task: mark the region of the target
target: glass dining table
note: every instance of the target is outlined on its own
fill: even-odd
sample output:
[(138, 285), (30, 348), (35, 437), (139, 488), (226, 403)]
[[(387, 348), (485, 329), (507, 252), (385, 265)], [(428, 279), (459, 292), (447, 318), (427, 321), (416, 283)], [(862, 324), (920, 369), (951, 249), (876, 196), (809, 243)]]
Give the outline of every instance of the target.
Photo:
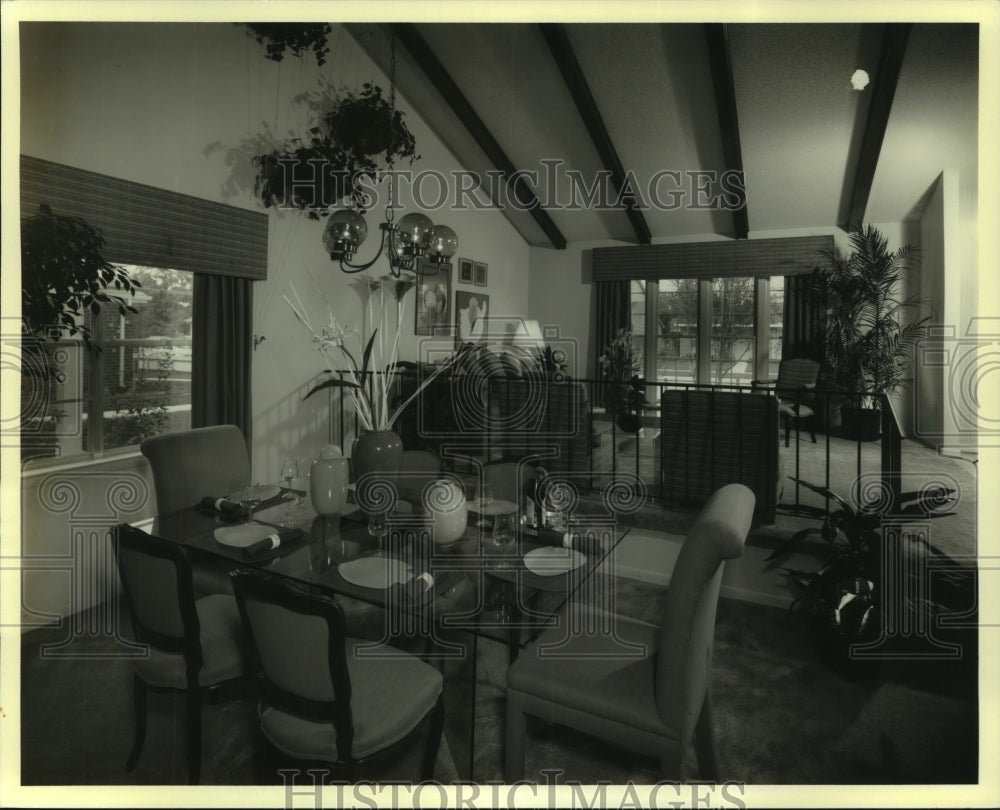
[[(231, 567), (258, 569), (341, 599), (350, 628), (352, 603), (376, 609), (381, 625), (363, 636), (372, 640), (358, 654), (390, 655), (402, 647), (416, 652), (441, 668), (446, 680), (446, 729), (460, 778), (474, 780), (477, 663), (481, 638), (506, 646), (510, 662), (546, 627), (559, 622), (560, 609), (582, 589), (597, 604), (606, 603), (613, 586), (605, 560), (629, 530), (597, 506), (589, 514), (579, 506), (562, 531), (536, 530), (513, 519), (515, 541), (502, 548), (493, 542), (492, 522), (471, 511), (465, 532), (457, 541), (444, 545), (434, 544), (432, 518), (403, 500), (386, 518), (383, 538), (372, 535), (367, 517), (349, 505), (343, 515), (319, 516), (306, 504), (282, 500), (295, 492), (285, 489), (254, 511), (254, 521), (282, 532), (281, 545), (251, 553), (222, 541), (242, 524), (198, 506), (154, 518), (142, 528), (195, 553), (226, 561)], [(468, 750), (468, 757), (459, 756), (455, 744)]]

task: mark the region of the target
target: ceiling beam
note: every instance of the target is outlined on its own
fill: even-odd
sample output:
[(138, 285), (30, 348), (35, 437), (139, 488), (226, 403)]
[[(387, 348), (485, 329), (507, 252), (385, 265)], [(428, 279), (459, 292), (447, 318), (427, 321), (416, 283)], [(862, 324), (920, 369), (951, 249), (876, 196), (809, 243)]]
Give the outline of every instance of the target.
[(513, 192), (520, 206), (528, 211), (556, 249), (566, 248), (566, 240), (523, 178), (515, 174), (516, 168), (474, 109), (413, 23), (391, 23), (390, 27), (392, 32), (408, 51), (495, 167), (507, 178), (514, 176)]
[(870, 97), (869, 109), (850, 196), (847, 218), (840, 226), (847, 231), (860, 228), (863, 222), (874, 177), (891, 109), (909, 34), (912, 27), (911, 23), (890, 23), (884, 25), (881, 50)]
[(707, 22), (705, 30), (717, 112), (722, 140), (724, 162), (726, 170), (739, 172), (744, 190), (743, 206), (732, 210), (735, 235), (738, 239), (748, 239), (749, 223), (745, 192), (745, 178), (742, 157), (728, 25)]
[[(619, 195), (626, 189), (626, 176), (624, 168), (576, 56), (564, 26), (557, 23), (544, 23), (539, 25), (544, 38), (571, 94), (597, 152)], [(633, 193), (624, 195), (623, 201), (625, 212), (631, 223), (639, 243), (643, 245), (651, 245), (651, 233), (643, 215), (636, 205), (637, 197), (634, 188)]]

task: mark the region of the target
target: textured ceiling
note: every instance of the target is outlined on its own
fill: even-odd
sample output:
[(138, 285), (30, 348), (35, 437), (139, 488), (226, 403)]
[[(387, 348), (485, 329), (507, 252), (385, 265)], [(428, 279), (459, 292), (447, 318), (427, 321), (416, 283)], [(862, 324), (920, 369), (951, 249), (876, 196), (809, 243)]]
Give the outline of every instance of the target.
[[(861, 92), (851, 88), (850, 75), (859, 67), (876, 79), (882, 26), (851, 24), (736, 24), (727, 26), (747, 197), (750, 233), (795, 228), (834, 229), (845, 219), (874, 82)], [(716, 208), (665, 210), (648, 197), (650, 179), (667, 169), (681, 173), (681, 183), (661, 174), (657, 188), (662, 202), (678, 187), (697, 203), (690, 172), (726, 170), (705, 29), (701, 24), (590, 24), (565, 25), (566, 34), (624, 169), (632, 172), (650, 207), (642, 211), (655, 241), (735, 232), (732, 215)], [(420, 24), (415, 27), (516, 168), (538, 171), (537, 194), (557, 228), (570, 241), (614, 239), (635, 243), (637, 235), (623, 210), (566, 209), (569, 184), (566, 169), (590, 179), (604, 166), (538, 25), (531, 24)], [(910, 34), (864, 220), (898, 222), (918, 212), (921, 199), (943, 168), (976, 169), (978, 74), (978, 33), (974, 25), (915, 24)], [(398, 46), (397, 87), (467, 169), (482, 173), (495, 167), (406, 49)], [(352, 23), (347, 29), (381, 66), (388, 67), (388, 27)], [(508, 217), (530, 245), (549, 245), (550, 241), (530, 214), (508, 210)], [(545, 160), (560, 160), (555, 190), (546, 182)]]

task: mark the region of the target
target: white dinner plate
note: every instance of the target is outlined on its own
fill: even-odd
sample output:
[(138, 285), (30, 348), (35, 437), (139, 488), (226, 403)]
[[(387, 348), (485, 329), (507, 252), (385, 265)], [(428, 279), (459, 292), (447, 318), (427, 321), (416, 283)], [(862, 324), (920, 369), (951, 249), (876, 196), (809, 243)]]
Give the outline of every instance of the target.
[(552, 576), (568, 572), (582, 566), (586, 560), (586, 556), (579, 551), (560, 547), (542, 547), (533, 550), (524, 555), (524, 562), (527, 569), (538, 576)]
[(517, 513), (518, 508), (515, 503), (503, 500), (494, 500), (487, 504), (485, 508), (481, 509), (479, 502), (474, 500), (468, 502), (468, 511), (477, 514), (481, 513), (488, 516)]
[(391, 585), (408, 581), (412, 575), (411, 565), (390, 557), (364, 557), (341, 563), (337, 570), (345, 580), (353, 584), (368, 588), (383, 589), (390, 587)]
[[(270, 484), (262, 484), (260, 489), (261, 501), (262, 503), (275, 497), (280, 494), (281, 490), (280, 485)], [(243, 490), (238, 490), (227, 496), (227, 500), (239, 503)]]
[(241, 525), (216, 528), (214, 532), (215, 539), (221, 544), (236, 548), (246, 548), (278, 531), (275, 527), (262, 524), (245, 524)]

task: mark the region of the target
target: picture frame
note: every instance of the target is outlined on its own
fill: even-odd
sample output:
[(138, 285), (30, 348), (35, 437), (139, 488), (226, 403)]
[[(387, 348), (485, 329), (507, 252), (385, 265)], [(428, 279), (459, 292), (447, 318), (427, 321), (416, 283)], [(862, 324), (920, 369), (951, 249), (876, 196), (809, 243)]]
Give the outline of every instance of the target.
[(487, 286), (487, 264), (482, 262), (474, 262), (474, 283), (476, 286), (485, 287)]
[(484, 340), (484, 326), (489, 315), (489, 296), (475, 291), (457, 291), (455, 295), (455, 333), (456, 347), (471, 342), (480, 342)]
[(468, 284), (472, 284), (474, 276), (473, 271), (474, 262), (470, 259), (461, 258), (457, 261), (459, 266), (458, 279), (459, 283)]
[(416, 288), (414, 319), (414, 334), (428, 336), (439, 335), (450, 330), (453, 320), (450, 306), (451, 302), (451, 268), (449, 264), (434, 271), (435, 266), (427, 260), (421, 260)]

